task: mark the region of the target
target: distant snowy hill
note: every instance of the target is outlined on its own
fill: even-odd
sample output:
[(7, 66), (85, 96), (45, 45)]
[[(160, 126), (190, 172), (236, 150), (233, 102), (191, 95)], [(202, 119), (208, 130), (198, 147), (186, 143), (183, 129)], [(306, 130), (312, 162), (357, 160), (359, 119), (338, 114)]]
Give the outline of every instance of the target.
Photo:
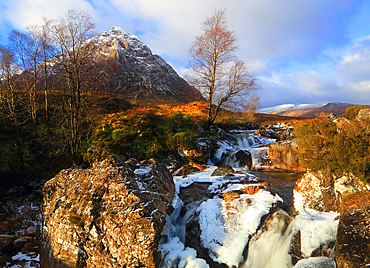
[(190, 85), (176, 73), (176, 71), (158, 55), (152, 54), (151, 50), (137, 37), (131, 34), (119, 27), (115, 27), (110, 30), (102, 33), (98, 36), (92, 38), (87, 41), (88, 47), (93, 50), (95, 57), (114, 60), (117, 64), (119, 70), (117, 74), (116, 81), (117, 86), (109, 90), (113, 93), (128, 100), (133, 103), (141, 105), (151, 105), (169, 103), (187, 103), (193, 101), (202, 99), (200, 92)]
[(290, 108), (296, 106), (293, 104), (284, 104), (280, 105), (266, 108), (259, 109), (258, 108), (257, 113), (267, 114), (271, 114), (273, 113), (281, 110)]
[(260, 109), (257, 111), (258, 113), (273, 114), (286, 116), (299, 117), (315, 118), (321, 113), (329, 114), (333, 113), (337, 115), (345, 114), (346, 108), (351, 106), (354, 104), (342, 103), (328, 103), (326, 104), (303, 104), (299, 105), (289, 104), (285, 104), (267, 108)]

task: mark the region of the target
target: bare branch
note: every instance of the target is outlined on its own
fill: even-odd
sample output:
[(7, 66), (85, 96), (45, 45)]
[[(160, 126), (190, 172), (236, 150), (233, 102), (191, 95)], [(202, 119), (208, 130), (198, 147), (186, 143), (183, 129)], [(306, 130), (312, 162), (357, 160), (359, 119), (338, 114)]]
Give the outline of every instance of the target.
[(220, 108), (232, 102), (237, 97), (247, 95), (252, 91), (257, 90), (259, 87), (253, 74), (249, 73), (244, 63), (237, 58), (235, 54), (237, 49), (235, 33), (227, 28), (226, 9), (219, 10), (215, 9), (214, 14), (206, 19), (202, 26), (203, 33), (195, 38), (189, 51), (191, 59), (188, 69), (191, 77), (187, 80), (196, 87), (203, 95), (207, 99), (208, 119), (208, 127), (213, 123)]

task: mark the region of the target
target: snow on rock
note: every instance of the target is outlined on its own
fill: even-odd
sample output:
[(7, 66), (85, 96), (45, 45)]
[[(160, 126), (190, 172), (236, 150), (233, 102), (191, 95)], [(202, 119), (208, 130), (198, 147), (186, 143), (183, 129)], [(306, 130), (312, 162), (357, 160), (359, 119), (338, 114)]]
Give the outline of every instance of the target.
[(294, 205), (295, 209), (299, 212), (295, 219), (295, 225), (294, 229), (301, 232), (301, 249), (303, 256), (308, 257), (311, 255), (312, 251), (319, 247), (321, 245), (330, 242), (335, 241), (337, 232), (338, 225), (339, 221), (337, 219), (340, 213), (332, 212), (322, 212), (312, 209), (305, 207), (305, 199), (301, 192), (294, 191)]
[(174, 262), (179, 264), (175, 267), (182, 268), (209, 268), (209, 266), (205, 260), (196, 257), (197, 253), (194, 249), (189, 247), (185, 247), (183, 243), (180, 241), (179, 237), (174, 237), (166, 243), (161, 246), (161, 250), (166, 254), (164, 259), (160, 267), (174, 267)]
[(242, 194), (237, 198), (231, 201), (226, 201), (218, 197), (204, 201), (197, 210), (199, 213), (199, 221), (201, 232), (201, 242), (203, 247), (209, 250), (209, 254), (215, 262), (224, 263), (231, 267), (238, 266), (242, 259), (242, 253), (250, 238), (256, 231), (260, 223), (262, 216), (268, 213), (273, 203), (283, 200), (278, 196), (274, 196), (266, 190), (259, 190), (255, 195)]
[(334, 259), (326, 257), (310, 257), (310, 258), (299, 260), (293, 268), (335, 268), (336, 266)]

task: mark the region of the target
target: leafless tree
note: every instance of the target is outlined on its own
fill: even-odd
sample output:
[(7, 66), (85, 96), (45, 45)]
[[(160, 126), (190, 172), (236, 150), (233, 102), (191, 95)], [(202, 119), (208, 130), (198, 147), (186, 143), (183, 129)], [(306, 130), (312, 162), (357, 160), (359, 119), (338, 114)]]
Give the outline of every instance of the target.
[(14, 52), (17, 56), (19, 65), (22, 69), (22, 75), (19, 77), (24, 81), (23, 88), (27, 91), (29, 98), (29, 113), (34, 125), (35, 134), (37, 135), (38, 113), (37, 103), (36, 98), (36, 92), (39, 82), (39, 65), (42, 61), (42, 46), (41, 37), (38, 32), (36, 27), (30, 27), (25, 31), (12, 31), (9, 37), (10, 42), (12, 46)]
[(4, 116), (9, 119), (14, 130), (16, 137), (16, 142), (15, 146), (17, 150), (21, 168), (24, 166), (23, 150), (21, 145), (20, 134), (20, 127), (24, 122), (21, 115), (22, 111), (22, 106), (18, 98), (16, 91), (16, 82), (15, 80), (17, 75), (20, 71), (14, 52), (9, 48), (0, 46), (0, 69), (1, 103), (1, 116)]
[(79, 146), (80, 138), (80, 121), (82, 105), (82, 99), (84, 91), (85, 79), (87, 79), (86, 74), (92, 66), (92, 51), (87, 49), (86, 40), (92, 37), (96, 34), (95, 29), (95, 24), (91, 22), (90, 16), (84, 12), (78, 12), (73, 10), (69, 10), (65, 17), (61, 17), (54, 21), (51, 21), (49, 28), (54, 40), (54, 45), (58, 53), (53, 58), (56, 64), (60, 68), (65, 81), (68, 92), (68, 102), (69, 118), (68, 122), (69, 126), (67, 128), (70, 132), (70, 139), (72, 154), (73, 155)]
[(211, 17), (207, 18), (203, 24), (202, 29), (202, 34), (196, 37), (189, 51), (191, 56), (190, 64), (188, 68), (190, 72), (189, 82), (195, 86), (203, 95), (207, 100), (207, 106), (208, 116), (206, 126), (207, 129), (213, 124), (221, 107), (223, 107), (250, 92), (259, 88), (259, 86), (253, 74), (249, 73), (244, 62), (238, 59), (235, 54), (237, 50), (235, 33), (227, 28), (226, 13), (226, 9), (218, 10), (216, 8)]

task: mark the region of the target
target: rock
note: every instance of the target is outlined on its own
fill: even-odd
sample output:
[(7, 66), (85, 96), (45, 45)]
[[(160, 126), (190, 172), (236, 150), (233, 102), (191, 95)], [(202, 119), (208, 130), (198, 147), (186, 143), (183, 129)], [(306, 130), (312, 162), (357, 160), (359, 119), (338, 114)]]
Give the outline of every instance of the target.
[(369, 119), (370, 117), (370, 109), (361, 109), (358, 114), (356, 118), (356, 120), (360, 120)]
[(233, 173), (234, 171), (232, 167), (228, 165), (224, 165), (220, 167), (219, 166), (216, 170), (215, 169), (211, 175), (212, 176), (225, 176)]
[(17, 239), (13, 241), (13, 249), (17, 250), (21, 250), (28, 242), (32, 241), (32, 239), (33, 238), (25, 236), (27, 237), (23, 237), (17, 238)]
[(298, 261), (302, 259), (301, 244), (301, 233), (299, 229), (297, 232), (293, 234), (290, 248), (289, 253), (291, 255), (292, 259), (292, 265), (295, 265)]
[(340, 217), (335, 248), (335, 257), (338, 268), (344, 268), (366, 267), (370, 262), (370, 221), (370, 204), (367, 204), (361, 208), (351, 207), (344, 211)]
[(359, 209), (363, 208), (365, 205), (370, 204), (370, 191), (366, 190), (368, 191), (363, 191), (354, 193), (346, 196), (343, 196), (339, 205), (338, 210), (339, 213), (343, 214), (344, 211), (350, 208)]
[(166, 217), (173, 211), (171, 204), (175, 194), (175, 189), (172, 177), (165, 166), (153, 160), (144, 161), (140, 163), (133, 159), (124, 163), (116, 158), (109, 158), (87, 169), (72, 168), (62, 171), (46, 183), (43, 190), (44, 197), (42, 207), (43, 221), (40, 256), (42, 267), (157, 267), (162, 259), (158, 247)]
[(250, 152), (245, 150), (238, 150), (234, 155), (239, 166), (242, 167), (246, 167), (249, 169), (253, 168), (252, 167), (252, 156)]
[(6, 266), (7, 262), (11, 262), (12, 261), (11, 257), (8, 256), (4, 254), (3, 255), (0, 251), (0, 267), (8, 267)]
[(325, 210), (325, 206), (323, 202), (323, 198), (320, 185), (321, 184), (321, 180), (319, 179), (317, 175), (309, 171), (309, 172), (305, 173), (303, 177), (301, 179), (297, 180), (294, 188), (294, 191), (301, 193), (304, 197), (305, 198), (304, 203), (305, 207), (311, 208), (319, 211), (323, 211)]
[[(369, 201), (366, 189), (366, 185), (360, 180), (352, 175), (343, 175), (339, 177), (334, 175), (328, 176), (321, 173), (315, 173), (309, 170), (301, 179), (297, 180), (294, 191), (301, 192), (305, 199), (304, 204), (306, 207), (315, 209), (319, 211), (335, 211), (342, 212), (350, 205), (354, 205), (354, 203), (363, 204)], [(364, 194), (353, 197), (347, 197), (354, 193), (358, 193), (360, 192), (364, 192)], [(351, 198), (356, 198), (356, 200), (352, 200)]]
[(298, 153), (298, 148), (297, 143), (293, 140), (288, 141), (273, 143), (269, 145), (269, 158), (271, 162), (271, 165), (278, 169), (297, 171), (307, 171), (302, 165), (299, 160)]
[[(194, 211), (194, 205), (189, 204), (186, 208), (186, 213), (192, 213), (192, 216), (187, 223), (186, 228), (186, 232), (185, 247), (194, 248), (197, 252), (197, 257), (206, 260), (209, 266), (217, 268), (222, 267), (239, 267), (244, 261), (245, 254), (248, 249), (248, 240), (257, 230), (264, 220), (266, 214), (273, 213), (280, 204), (278, 199), (266, 191), (264, 182), (260, 184), (244, 185), (238, 184), (237, 190), (222, 191), (222, 194), (213, 197), (211, 196), (200, 204)], [(256, 195), (261, 196), (265, 196), (267, 202), (271, 202), (271, 207), (264, 208)], [(258, 214), (261, 217), (260, 224), (256, 221), (250, 222), (249, 220), (248, 213)], [(260, 192), (262, 188), (264, 192)]]
[(37, 230), (36, 226), (31, 226), (27, 227), (24, 231), (24, 235), (27, 236), (34, 236), (34, 237), (36, 236), (36, 232)]
[(334, 250), (335, 242), (331, 241), (333, 242), (329, 242), (322, 245), (320, 247), (316, 249), (311, 253), (311, 257), (330, 257), (334, 252)]
[(29, 255), (33, 254), (31, 255), (39, 254), (40, 243), (38, 242), (29, 242), (24, 245), (21, 251), (24, 254)]
[(297, 264), (292, 268), (336, 268), (336, 265), (334, 259), (326, 257), (311, 257), (307, 259), (303, 259), (297, 262)]
[(0, 235), (0, 252), (2, 252), (4, 253), (12, 250), (13, 248), (13, 241), (16, 240), (16, 237), (11, 235)]
[(175, 176), (186, 176), (198, 171), (199, 171), (199, 169), (194, 167), (190, 165), (183, 165), (180, 169), (176, 170), (173, 174)]
[(180, 147), (179, 154), (183, 157), (185, 157), (191, 160), (191, 161), (196, 162), (202, 164), (206, 164), (211, 157), (212, 157), (211, 154), (216, 143), (217, 142), (209, 137), (201, 137), (203, 138), (198, 138), (195, 143), (195, 147), (193, 150), (189, 150), (181, 149)]

